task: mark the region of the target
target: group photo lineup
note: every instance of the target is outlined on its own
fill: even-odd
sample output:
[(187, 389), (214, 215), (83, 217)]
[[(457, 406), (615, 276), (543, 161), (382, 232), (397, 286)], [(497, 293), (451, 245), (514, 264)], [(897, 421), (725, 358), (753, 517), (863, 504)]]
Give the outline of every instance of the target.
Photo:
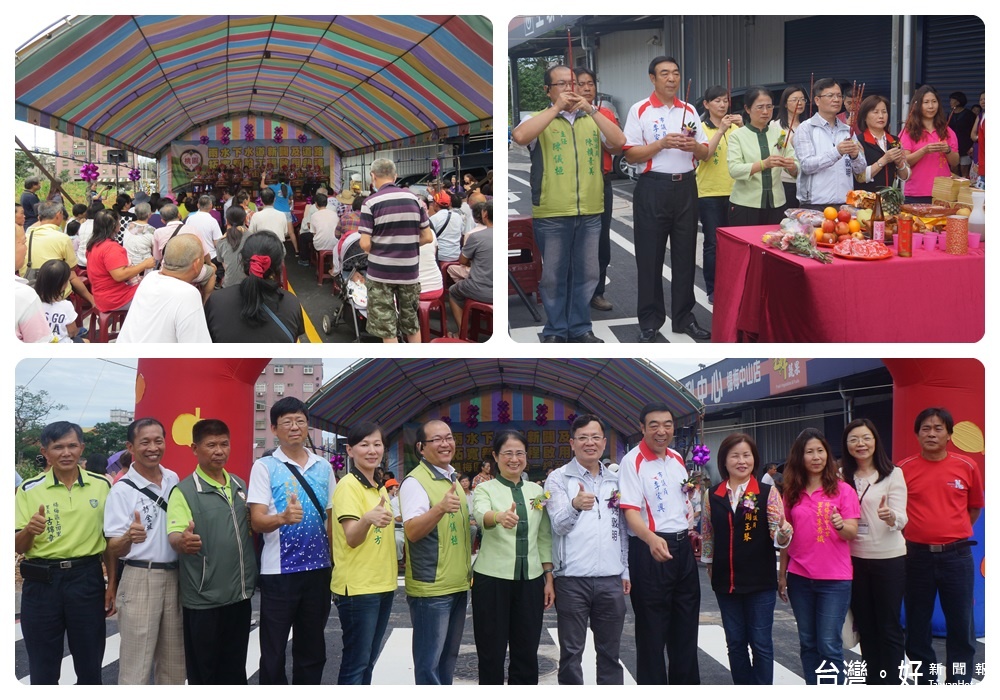
[[(851, 17), (850, 32), (864, 41), (839, 42), (830, 36), (844, 18), (824, 15), (536, 15), (515, 17), (508, 25), (508, 304), (511, 339), (522, 343), (787, 342), (831, 343), (978, 342), (985, 334), (985, 23), (977, 15), (876, 15)], [(854, 315), (877, 299), (919, 299), (929, 278), (939, 281), (934, 297), (953, 313), (929, 316), (919, 304), (899, 303), (877, 322), (857, 324)]]
[(14, 366), (14, 673), (20, 684), (155, 685), (960, 685), (981, 683), (985, 675), (985, 366), (976, 359), (922, 358), (535, 359), (531, 358), (284, 358), (24, 358)]
[(485, 342), (493, 335), (493, 28), (486, 16), (316, 16), (68, 15), (50, 24), (17, 23), (15, 59), (15, 335), (27, 343), (206, 343)]

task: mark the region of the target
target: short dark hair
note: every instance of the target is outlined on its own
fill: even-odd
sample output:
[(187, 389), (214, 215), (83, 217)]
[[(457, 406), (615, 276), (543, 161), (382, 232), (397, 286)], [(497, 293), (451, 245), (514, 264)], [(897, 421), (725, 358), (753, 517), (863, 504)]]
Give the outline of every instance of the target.
[(360, 195), (355, 196), (352, 202), (352, 211), (359, 211), (361, 210), (365, 200), (365, 196), (358, 194)]
[(270, 409), (271, 426), (276, 426), (279, 419), (283, 416), (298, 413), (302, 413), (308, 421), (309, 417), (308, 409), (302, 400), (292, 396), (288, 396), (281, 399), (274, 403)]
[(649, 413), (656, 412), (669, 412), (673, 420), (675, 417), (671, 408), (664, 402), (658, 401), (648, 403), (641, 409), (639, 419), (641, 424), (645, 424), (646, 417)]
[(650, 63), (648, 69), (649, 75), (655, 75), (656, 70), (655, 70), (658, 65), (665, 62), (670, 62), (679, 67), (679, 62), (671, 56), (662, 55), (654, 58)]
[(79, 425), (68, 421), (56, 421), (45, 426), (40, 433), (39, 440), (41, 446), (47, 448), (51, 443), (64, 437), (72, 432), (82, 444), (84, 438), (83, 431)]
[(155, 418), (150, 417), (146, 417), (135, 420), (128, 425), (126, 436), (126, 442), (133, 443), (136, 435), (141, 429), (151, 426), (158, 426), (166, 438), (166, 433), (165, 428), (162, 423)]
[(552, 86), (551, 78), (552, 74), (555, 70), (561, 69), (565, 69), (569, 70), (572, 77), (573, 73), (573, 69), (571, 67), (564, 64), (560, 64), (549, 67), (546, 71), (545, 70), (543, 84), (546, 86)]
[(966, 96), (964, 92), (960, 91), (954, 91), (949, 96), (949, 100), (954, 99), (958, 101), (959, 105), (964, 108), (968, 101)]
[(426, 443), (426, 426), (433, 422), (440, 422), (448, 425), (450, 430), (450, 426), (447, 422), (440, 419), (431, 419), (419, 425), (416, 431), (416, 438), (415, 442), (418, 444), (422, 444)]
[(275, 199), (275, 195), (274, 191), (269, 188), (264, 188), (260, 190), (260, 198), (262, 202), (265, 206), (269, 205), (273, 205)]
[(593, 80), (596, 85), (597, 81), (597, 77), (595, 72), (589, 68), (585, 67), (574, 68), (574, 72), (578, 80), (580, 75), (587, 75)]
[(729, 453), (737, 446), (742, 443), (747, 443), (749, 447), (754, 460), (753, 469), (755, 470), (760, 461), (758, 449), (755, 442), (751, 436), (745, 433), (738, 432), (729, 435), (721, 442), (717, 451), (717, 463), (718, 469), (723, 480), (729, 480), (729, 473), (726, 464)]
[(24, 180), (24, 185), (23, 185), (25, 189), (30, 189), (35, 186), (41, 184), (41, 179), (37, 176), (30, 176)]
[(75, 203), (72, 208), (72, 215), (75, 217), (80, 216), (88, 212), (88, 206), (84, 203)]
[(931, 417), (938, 417), (944, 422), (949, 435), (953, 434), (954, 424), (954, 420), (950, 412), (946, 409), (942, 407), (931, 407), (923, 410), (917, 417), (914, 424), (914, 430), (915, 434), (919, 434), (922, 423)]
[(320, 208), (326, 207), (329, 199), (327, 194), (320, 193), (316, 193), (313, 199), (316, 206)]
[(593, 422), (598, 423), (602, 432), (605, 433), (606, 429), (602, 420), (594, 414), (588, 413), (577, 416), (572, 422), (570, 430), (570, 436), (571, 438), (575, 437), (576, 432)]
[(492, 444), (493, 453), (498, 455), (502, 448), (509, 440), (514, 439), (520, 441), (527, 449), (527, 439), (521, 431), (514, 429), (505, 429), (496, 433)]
[[(884, 103), (886, 108), (887, 116), (890, 108), (889, 100), (885, 97), (876, 94), (864, 98), (858, 110), (857, 124), (859, 129), (863, 131), (867, 128), (867, 117), (873, 110), (877, 108), (880, 103)], [(887, 125), (891, 122), (887, 117)]]
[(230, 431), (227, 425), (223, 421), (216, 419), (204, 419), (196, 422), (192, 429), (192, 437), (193, 443), (198, 444), (208, 437), (221, 436), (230, 437)]
[(748, 115), (754, 102), (762, 95), (766, 95), (771, 98), (770, 92), (765, 86), (756, 85), (748, 88), (744, 94), (744, 110)]
[(703, 98), (703, 102), (710, 102), (720, 97), (721, 97), (729, 94), (726, 89), (720, 85), (715, 85), (706, 89)]
[(348, 432), (346, 442), (348, 446), (353, 447), (358, 444), (371, 434), (377, 432), (384, 441), (384, 436), (379, 425), (372, 421), (360, 421), (352, 426)]
[(836, 87), (840, 88), (840, 84), (832, 78), (822, 78), (813, 82), (811, 100), (815, 100), (819, 95), (819, 93), (828, 88), (832, 87)]

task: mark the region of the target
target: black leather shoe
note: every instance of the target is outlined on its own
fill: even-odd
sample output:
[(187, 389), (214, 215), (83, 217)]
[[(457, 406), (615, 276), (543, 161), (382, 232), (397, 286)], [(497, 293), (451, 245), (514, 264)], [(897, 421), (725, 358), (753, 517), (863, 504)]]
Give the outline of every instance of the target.
[(605, 299), (601, 294), (593, 297), (590, 303), (591, 308), (600, 311), (609, 311), (613, 309), (613, 304)]
[(589, 331), (581, 335), (570, 338), (568, 342), (579, 343), (604, 343), (604, 341), (596, 336), (592, 331)]
[(565, 338), (560, 336), (548, 335), (542, 337), (542, 343), (563, 343), (567, 342)]
[(639, 337), (638, 338), (638, 342), (643, 343), (651, 343), (655, 342), (658, 331), (657, 329), (640, 329)]
[(697, 341), (706, 341), (711, 339), (711, 332), (702, 328), (693, 320), (689, 325), (677, 332), (685, 334)]

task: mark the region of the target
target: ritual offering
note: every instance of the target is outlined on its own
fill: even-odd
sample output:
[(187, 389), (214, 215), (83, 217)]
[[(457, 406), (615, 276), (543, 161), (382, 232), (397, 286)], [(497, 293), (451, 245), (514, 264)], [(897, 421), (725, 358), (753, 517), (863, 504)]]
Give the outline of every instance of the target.
[(907, 218), (900, 218), (898, 222), (898, 255), (901, 257), (912, 257), (912, 220)]
[(946, 239), (945, 252), (954, 255), (964, 255), (968, 254), (968, 241), (969, 237), (968, 224), (968, 217), (953, 215), (947, 217), (945, 232)]
[(810, 230), (794, 219), (786, 218), (781, 223), (781, 231), (764, 233), (762, 240), (764, 244), (792, 254), (813, 259), (825, 264), (831, 262), (830, 255), (818, 250), (814, 242), (814, 237), (807, 232)]
[(864, 240), (851, 239), (839, 243), (834, 246), (833, 251), (836, 256), (848, 259), (861, 260), (882, 260), (893, 256), (893, 252), (881, 241), (862, 239)]

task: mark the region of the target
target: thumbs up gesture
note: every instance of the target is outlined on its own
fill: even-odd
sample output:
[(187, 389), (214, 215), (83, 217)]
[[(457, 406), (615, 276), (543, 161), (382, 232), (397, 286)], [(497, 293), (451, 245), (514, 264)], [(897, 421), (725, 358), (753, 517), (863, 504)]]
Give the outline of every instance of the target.
[(364, 514), (364, 518), (372, 525), (376, 527), (381, 528), (388, 526), (393, 520), (392, 512), (386, 508), (386, 501), (384, 496), (382, 496), (377, 506)]
[(460, 511), (461, 507), (461, 503), (460, 498), (456, 491), (457, 487), (457, 482), (453, 482), (451, 487), (446, 493), (442, 499), (437, 505), (439, 506), (443, 513), (455, 513)]
[(843, 519), (838, 510), (836, 506), (834, 506), (833, 511), (830, 517), (831, 524), (835, 530), (840, 531), (844, 527), (844, 523)]
[(595, 494), (586, 492), (582, 483), (579, 486), (579, 491), (572, 501), (572, 505), (577, 511), (592, 510), (596, 500)]
[(141, 543), (145, 541), (147, 535), (145, 525), (141, 522), (139, 511), (134, 511), (134, 519), (130, 524), (126, 534), (128, 541), (132, 543)]
[(282, 514), (283, 525), (297, 524), (303, 520), (303, 511), (302, 506), (299, 502), (296, 494), (292, 493), (288, 499), (288, 503), (285, 510)]
[(37, 536), (44, 532), (47, 522), (45, 511), (45, 506), (41, 505), (37, 513), (33, 513), (30, 519), (24, 528), (28, 532), (34, 536)]
[(200, 536), (194, 533), (194, 527), (195, 525), (193, 521), (189, 521), (189, 525), (181, 534), (180, 548), (183, 553), (192, 555), (196, 554), (200, 551), (202, 544)]
[(506, 529), (511, 529), (517, 526), (519, 521), (519, 517), (516, 512), (516, 504), (512, 502), (510, 509), (506, 511), (495, 511), (495, 518), (496, 522)]
[(780, 544), (784, 545), (788, 543), (793, 533), (792, 525), (787, 521), (783, 512), (781, 513), (777, 533), (777, 538)]
[(883, 495), (880, 501), (877, 512), (878, 517), (890, 527), (894, 526), (896, 520), (894, 512), (887, 506), (887, 495)]

